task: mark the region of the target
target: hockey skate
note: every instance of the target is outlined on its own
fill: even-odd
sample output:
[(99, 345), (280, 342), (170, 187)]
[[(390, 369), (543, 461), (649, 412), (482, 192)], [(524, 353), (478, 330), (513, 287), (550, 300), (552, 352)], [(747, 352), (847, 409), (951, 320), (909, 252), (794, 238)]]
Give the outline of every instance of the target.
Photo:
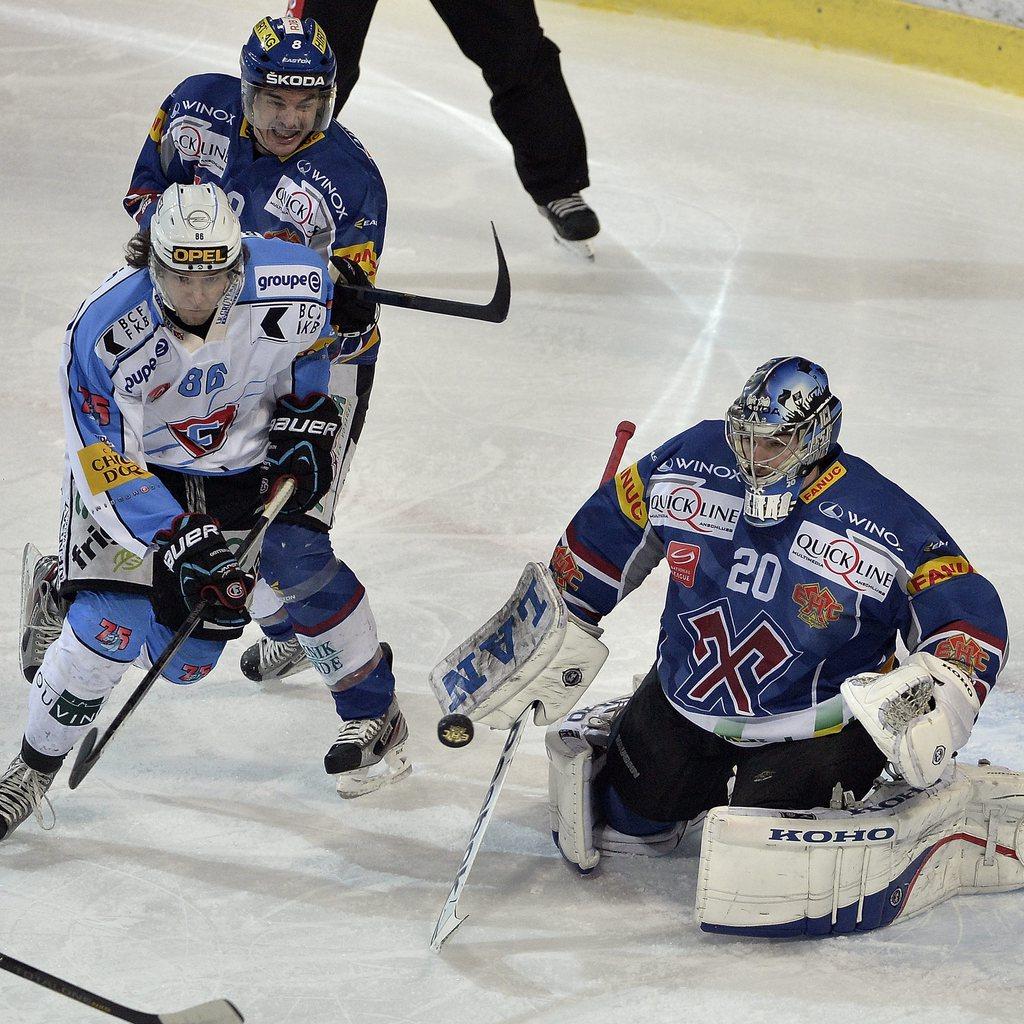
[(594, 249), (591, 240), (600, 232), (600, 224), (596, 214), (581, 197), (579, 193), (575, 192), (564, 198), (557, 199), (544, 205), (538, 205), (539, 212), (548, 219), (554, 229), (556, 243), (590, 261), (594, 260)]
[[(10, 836), (32, 813), (36, 814), (42, 828), (49, 831), (53, 826), (53, 811), (46, 794), (57, 774), (36, 771), (28, 767), (18, 754), (0, 779), (0, 842)], [(43, 807), (50, 811), (50, 824), (46, 824)]]
[(42, 555), (34, 545), (27, 543), (24, 548), (21, 586), (20, 657), (23, 674), (28, 682), (32, 682), (48, 648), (60, 634), (68, 606), (57, 594), (57, 578), (58, 560), (56, 555)]
[(261, 682), (280, 679), (301, 671), (310, 666), (305, 653), (298, 640), (294, 636), (287, 640), (279, 641), (262, 635), (258, 642), (247, 648), (240, 658), (240, 669), (247, 678), (255, 682)]
[(354, 798), (370, 793), (403, 777), (411, 770), (411, 763), (403, 752), (408, 736), (408, 727), (395, 697), (386, 712), (374, 718), (343, 720), (337, 738), (323, 760), (328, 774), (337, 775), (337, 791), (342, 798)]

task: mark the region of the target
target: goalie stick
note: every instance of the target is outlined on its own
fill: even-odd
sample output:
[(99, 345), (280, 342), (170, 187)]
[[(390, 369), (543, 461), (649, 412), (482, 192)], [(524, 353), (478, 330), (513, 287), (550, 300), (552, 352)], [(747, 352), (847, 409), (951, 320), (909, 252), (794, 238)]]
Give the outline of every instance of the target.
[(133, 1009), (108, 999), (4, 954), (0, 952), (0, 967), (27, 980), (91, 1007), (98, 1011), (134, 1024), (237, 1024), (245, 1020), (237, 1008), (227, 999), (214, 1000), (179, 1011), (160, 1014), (150, 1013)]
[(359, 287), (343, 284), (335, 284), (335, 292), (353, 295), (365, 295), (380, 304), (439, 314), (499, 323), (507, 318), (510, 302), (510, 279), (507, 264), (493, 222), (491, 224), (498, 263), (498, 276), (492, 298), (486, 305), (447, 299), (443, 299), (368, 287)]
[[(458, 917), (458, 903), (479, 849), (509, 769), (525, 729), (528, 716), (534, 713), (537, 703), (528, 704), (512, 724), (472, 831), (468, 845), (449, 894), (435, 924), (430, 943), (432, 950), (439, 952), (444, 942), (468, 916)], [(615, 440), (601, 480), (602, 485), (611, 480), (617, 469), (626, 445), (635, 432), (635, 424), (629, 421), (621, 421), (616, 430)]]
[[(97, 742), (98, 728), (91, 729), (81, 741), (69, 778), (69, 788), (76, 789), (94, 766), (113, 735), (139, 704), (156, 681), (169, 660), (195, 629), (207, 611), (208, 603), (203, 601), (196, 605), (171, 639), (160, 656), (151, 667)], [(296, 484), (291, 477), (283, 477), (278, 483), (263, 512), (245, 538), (237, 554), (237, 561), (244, 566), (248, 556), (258, 550), (265, 532), (292, 495)]]

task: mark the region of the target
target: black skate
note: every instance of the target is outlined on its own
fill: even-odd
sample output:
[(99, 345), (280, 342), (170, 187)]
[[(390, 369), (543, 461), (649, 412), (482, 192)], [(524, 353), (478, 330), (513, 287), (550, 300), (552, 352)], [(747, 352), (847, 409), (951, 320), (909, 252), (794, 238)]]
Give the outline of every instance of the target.
[(240, 669), (247, 678), (256, 682), (260, 682), (284, 678), (310, 667), (305, 652), (296, 637), (281, 641), (262, 636), (258, 642), (247, 648), (240, 658)]
[(337, 775), (337, 792), (344, 798), (353, 798), (370, 793), (405, 776), (411, 769), (411, 763), (405, 755), (404, 750), (409, 728), (395, 698), (386, 712), (374, 718), (343, 720), (337, 738), (323, 760), (328, 774)]
[[(46, 796), (57, 772), (47, 773), (30, 769), (18, 754), (0, 779), (0, 842), (8, 837), (34, 812), (45, 830), (52, 829), (52, 809)], [(48, 826), (45, 822), (44, 807), (50, 810), (51, 822)]]
[(600, 224), (596, 214), (577, 192), (563, 198), (557, 199), (544, 205), (538, 205), (539, 212), (546, 217), (554, 228), (556, 243), (589, 260), (594, 260), (594, 251), (591, 241), (600, 231)]

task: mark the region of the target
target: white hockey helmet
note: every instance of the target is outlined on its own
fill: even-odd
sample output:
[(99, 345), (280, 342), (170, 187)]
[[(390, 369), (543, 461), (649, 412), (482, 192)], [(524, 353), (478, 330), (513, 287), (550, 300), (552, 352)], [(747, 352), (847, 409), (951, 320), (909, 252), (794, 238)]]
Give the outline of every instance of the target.
[(203, 273), (209, 276), (224, 274), (223, 295), (242, 267), (242, 240), (240, 223), (225, 194), (219, 186), (205, 183), (188, 185), (174, 184), (161, 195), (150, 224), (150, 241), (149, 270), (159, 299), (165, 307), (174, 310), (175, 304), (168, 294), (168, 276)]

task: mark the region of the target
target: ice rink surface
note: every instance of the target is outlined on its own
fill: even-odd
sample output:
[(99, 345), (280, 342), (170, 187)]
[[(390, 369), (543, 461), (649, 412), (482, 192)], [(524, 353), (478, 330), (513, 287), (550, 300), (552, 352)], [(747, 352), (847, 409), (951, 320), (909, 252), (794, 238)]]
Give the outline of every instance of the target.
[[(239, 674), (235, 643), (209, 680), (193, 688), (156, 687), (79, 791), (53, 786), (57, 828), (45, 835), (32, 820), (0, 848), (0, 950), (138, 1008), (165, 1011), (227, 995), (253, 1024), (549, 1024), (572, 1021), (809, 1021), (856, 1017), (878, 1023), (1020, 1021), (1024, 893), (962, 898), (890, 929), (848, 939), (772, 943), (704, 936), (693, 925), (697, 836), (670, 860), (605, 862), (596, 877), (577, 879), (549, 842), (542, 730), (527, 732), (462, 903), (470, 918), (438, 956), (427, 947), (504, 737), (490, 732), (461, 752), (439, 746), (427, 670), (506, 599), (526, 559), (545, 560), (569, 516), (596, 484), (618, 420), (636, 420), (633, 459), (700, 418), (720, 416), (750, 371), (769, 356), (801, 352), (824, 363), (845, 406), (843, 441), (931, 508), (1000, 590), (1019, 646), (1024, 612), (1020, 543), (1024, 280), (1024, 101), (921, 72), (677, 22), (550, 4), (541, 6), (588, 133), (593, 183), (588, 195), (604, 223), (593, 266), (558, 250), (514, 175), (509, 149), (488, 116), (486, 88), (424, 0), (381, 3), (367, 43), (362, 77), (343, 118), (378, 158), (392, 202), (381, 287), (485, 300), (494, 278), (488, 220), (496, 221), (513, 273), (513, 312), (501, 327), (386, 309), (375, 398), (334, 536), (367, 586), (383, 636), (394, 645), (400, 697), (411, 723), (412, 779), (359, 801), (341, 802), (320, 761), (336, 730), (332, 702), (312, 672), (260, 690)], [(26, 691), (17, 666), (18, 579), (22, 544), (55, 545), (63, 439), (55, 380), (62, 330), (80, 302), (116, 264), (132, 225), (119, 207), (139, 148), (161, 99), (188, 73), (235, 70), (239, 45), (263, 10), (247, 2), (83, 0), (45, 7), (0, 1), (0, 130), (5, 441), (0, 449), (1, 751), (5, 764), (20, 744)], [(652, 660), (665, 575), (662, 569), (606, 623), (611, 657), (587, 699), (618, 696)], [(1024, 768), (1024, 676), (1012, 658), (966, 753)], [(0, 976), (2, 1024), (88, 1024), (100, 1015), (7, 974)]]

